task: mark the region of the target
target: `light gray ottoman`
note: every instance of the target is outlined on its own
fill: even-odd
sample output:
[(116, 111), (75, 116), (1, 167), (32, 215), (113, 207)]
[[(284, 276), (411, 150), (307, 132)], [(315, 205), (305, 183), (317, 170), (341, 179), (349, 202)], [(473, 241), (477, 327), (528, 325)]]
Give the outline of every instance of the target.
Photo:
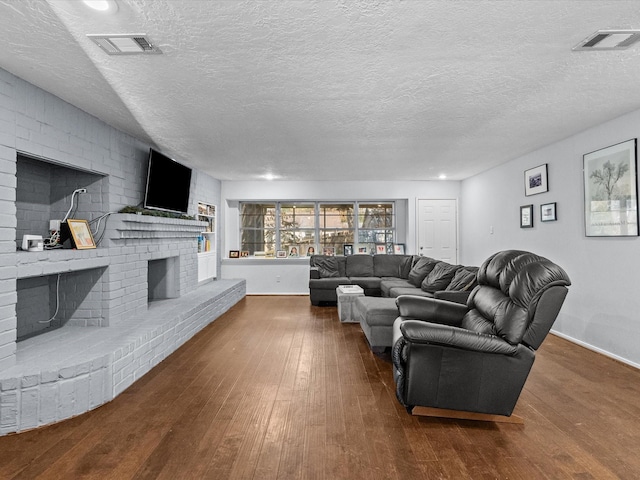
[(372, 350), (377, 353), (381, 353), (387, 348), (392, 346), (393, 338), (393, 324), (399, 313), (395, 298), (377, 297), (367, 297), (357, 297), (354, 304), (354, 316), (359, 322)]
[(354, 317), (354, 310), (353, 305), (356, 299), (364, 296), (364, 289), (357, 285), (341, 285), (336, 288), (337, 305), (339, 318), (342, 323), (358, 323), (358, 319)]

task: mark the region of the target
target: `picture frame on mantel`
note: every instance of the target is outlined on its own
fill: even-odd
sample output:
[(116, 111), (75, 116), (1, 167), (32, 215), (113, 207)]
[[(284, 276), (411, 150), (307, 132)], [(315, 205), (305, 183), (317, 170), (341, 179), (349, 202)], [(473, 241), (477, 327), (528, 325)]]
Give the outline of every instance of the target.
[(533, 228), (533, 205), (525, 205), (520, 207), (520, 228)]
[(525, 196), (529, 196), (543, 193), (548, 191), (548, 173), (547, 164), (544, 164), (525, 171), (524, 175), (525, 177)]
[(96, 245), (87, 220), (75, 219), (67, 219), (67, 223), (71, 236), (73, 248), (80, 250), (83, 249), (95, 249)]
[(583, 155), (584, 212), (585, 224), (585, 236), (590, 237), (617, 237), (638, 236), (638, 207), (637, 170), (637, 140), (636, 138)]

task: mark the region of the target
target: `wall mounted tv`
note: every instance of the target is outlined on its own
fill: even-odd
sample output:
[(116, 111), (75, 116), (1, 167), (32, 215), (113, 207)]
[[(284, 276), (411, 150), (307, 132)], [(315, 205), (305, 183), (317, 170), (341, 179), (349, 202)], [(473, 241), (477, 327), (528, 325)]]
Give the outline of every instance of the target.
[(191, 177), (192, 170), (157, 151), (151, 148), (149, 156), (147, 180), (144, 203), (144, 207), (150, 209), (155, 209), (179, 213), (187, 213), (189, 200)]

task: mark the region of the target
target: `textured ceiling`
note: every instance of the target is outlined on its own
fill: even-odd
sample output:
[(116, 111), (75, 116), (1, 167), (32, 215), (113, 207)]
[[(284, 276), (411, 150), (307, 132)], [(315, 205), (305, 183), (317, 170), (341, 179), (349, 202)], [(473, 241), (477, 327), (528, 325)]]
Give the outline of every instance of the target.
[[(255, 179), (269, 172), (283, 179), (427, 180), (446, 173), (450, 179), (463, 179), (640, 107), (640, 44), (625, 51), (571, 52), (571, 48), (598, 29), (640, 28), (638, 1), (494, 1), (214, 0), (116, 0), (120, 9), (111, 16), (92, 11), (78, 0), (0, 0), (0, 26), (3, 38), (0, 67), (60, 97), (112, 125), (149, 142), (168, 155), (223, 180)], [(145, 33), (161, 47), (163, 55), (133, 56), (108, 56), (85, 36), (100, 33)]]

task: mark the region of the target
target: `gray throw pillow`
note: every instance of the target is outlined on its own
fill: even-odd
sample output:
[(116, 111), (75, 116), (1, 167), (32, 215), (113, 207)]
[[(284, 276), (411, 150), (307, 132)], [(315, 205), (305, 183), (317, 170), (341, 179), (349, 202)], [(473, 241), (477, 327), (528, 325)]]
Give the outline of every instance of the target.
[(407, 279), (412, 285), (416, 287), (420, 287), (424, 279), (433, 269), (438, 262), (439, 261), (429, 257), (420, 257), (413, 266), (410, 271), (408, 275)]
[(445, 290), (450, 283), (458, 269), (460, 269), (461, 265), (452, 265), (445, 262), (438, 262), (434, 267), (430, 273), (426, 276), (421, 285), (421, 289), (431, 293), (442, 290)]
[(337, 258), (328, 256), (326, 257), (315, 257), (315, 267), (317, 268), (321, 278), (326, 278), (339, 277), (339, 267)]
[(464, 267), (457, 270), (449, 285), (446, 288), (447, 291), (468, 291), (472, 289), (477, 283), (477, 267)]

